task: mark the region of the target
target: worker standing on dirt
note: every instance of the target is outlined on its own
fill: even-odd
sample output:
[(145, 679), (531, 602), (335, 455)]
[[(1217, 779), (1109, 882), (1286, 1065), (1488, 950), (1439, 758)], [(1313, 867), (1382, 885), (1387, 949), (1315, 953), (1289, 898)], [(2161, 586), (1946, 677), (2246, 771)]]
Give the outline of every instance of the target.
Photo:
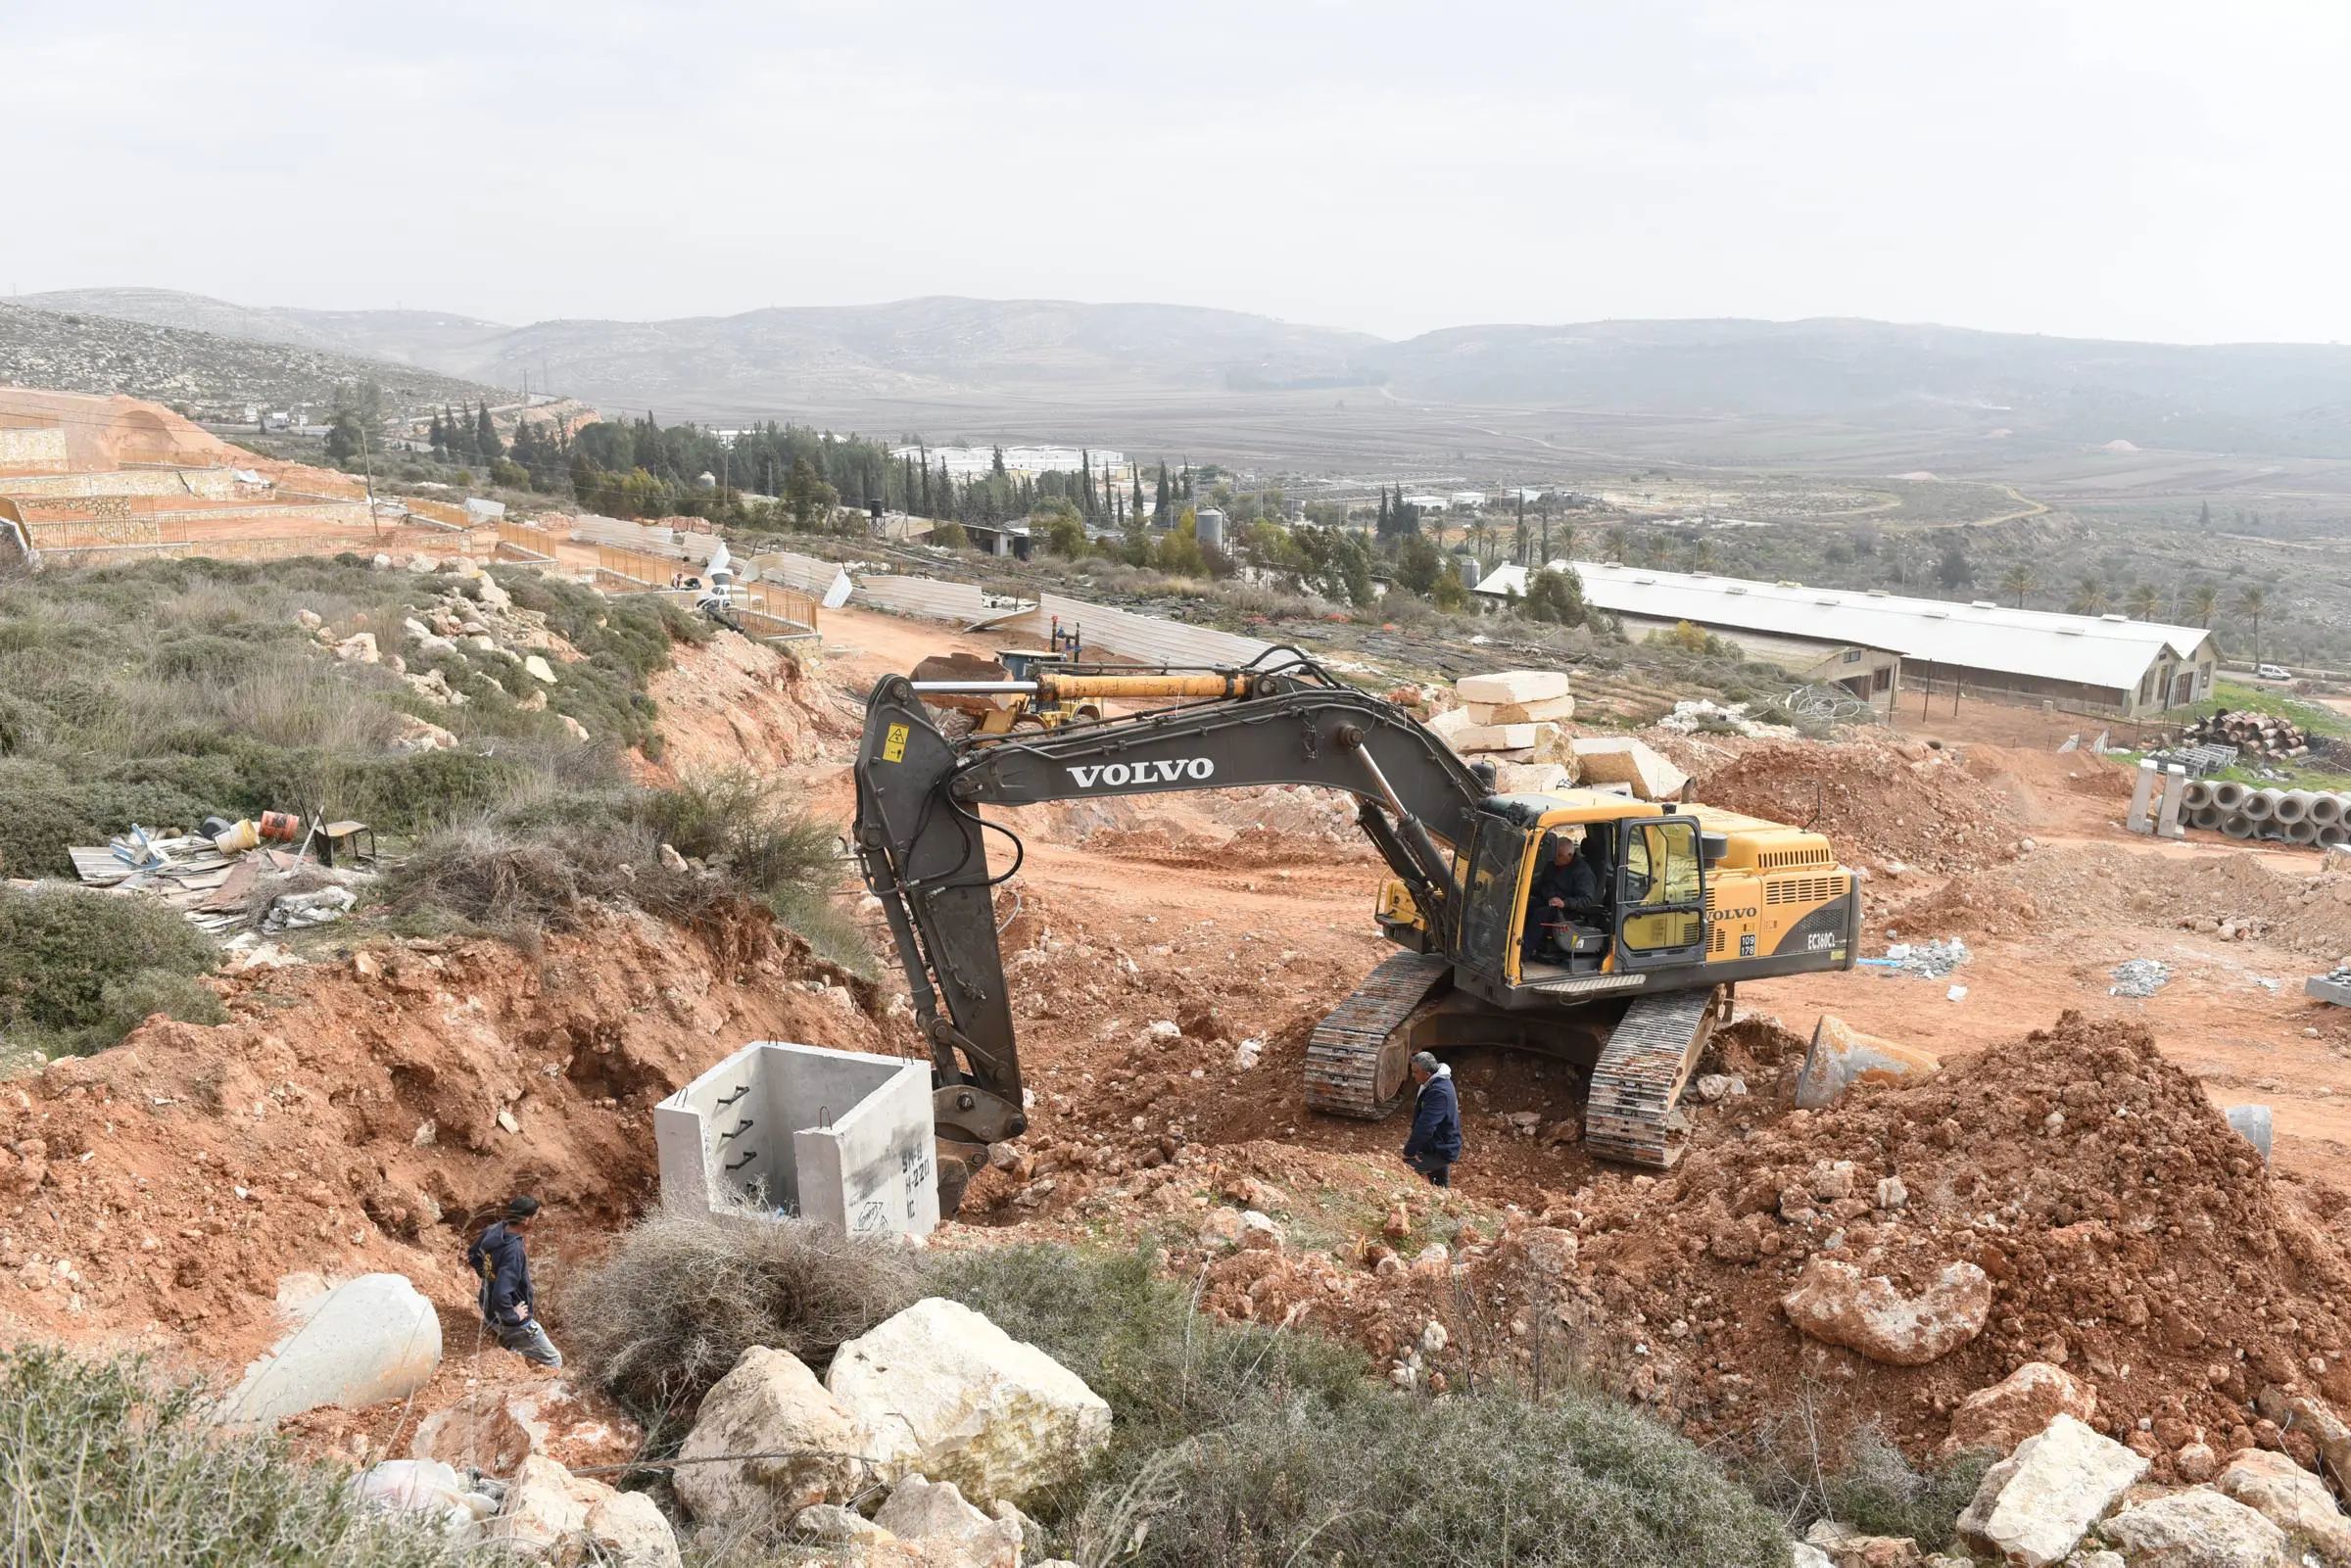
[(1409, 1065), (1418, 1088), (1413, 1129), (1403, 1152), (1404, 1159), (1435, 1187), (1450, 1187), (1450, 1166), (1461, 1157), (1463, 1142), (1457, 1091), (1448, 1067), (1426, 1051), (1415, 1054)]
[(469, 1249), (468, 1263), (481, 1284), (479, 1299), (483, 1321), (504, 1348), (519, 1354), (535, 1364), (560, 1367), (563, 1359), (537, 1318), (523, 1233), (541, 1211), (539, 1202), (526, 1194), (509, 1199), (504, 1219), (488, 1227)]

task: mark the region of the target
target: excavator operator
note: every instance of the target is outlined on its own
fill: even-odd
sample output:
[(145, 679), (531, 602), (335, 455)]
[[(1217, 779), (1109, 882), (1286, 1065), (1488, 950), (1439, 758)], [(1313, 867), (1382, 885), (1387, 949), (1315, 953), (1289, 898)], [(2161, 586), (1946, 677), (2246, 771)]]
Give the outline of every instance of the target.
[(1579, 853), (1578, 836), (1564, 830), (1552, 833), (1552, 856), (1536, 875), (1530, 894), (1525, 949), (1528, 958), (1539, 962), (1550, 945), (1555, 927), (1567, 923), (1597, 927), (1605, 923), (1605, 900), (1600, 877), (1588, 858)]

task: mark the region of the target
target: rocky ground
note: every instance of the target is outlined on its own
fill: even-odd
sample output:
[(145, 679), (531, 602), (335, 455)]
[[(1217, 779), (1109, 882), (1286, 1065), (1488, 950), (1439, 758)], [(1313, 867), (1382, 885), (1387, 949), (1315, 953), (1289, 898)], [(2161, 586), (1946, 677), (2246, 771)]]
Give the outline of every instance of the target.
[[(2126, 1488), (2216, 1482), (2239, 1449), (2324, 1464), (2325, 1407), (2351, 1409), (2340, 1301), (2351, 1276), (2351, 1192), (2339, 1184), (2351, 1029), (2297, 995), (2299, 976), (2351, 948), (2351, 885), (2305, 852), (2135, 839), (2121, 832), (2122, 770), (2079, 753), (1971, 741), (1962, 730), (1844, 743), (1660, 737), (1709, 801), (1820, 826), (1870, 881), (1871, 940), (1964, 935), (1974, 956), (1943, 980), (1862, 971), (1750, 986), (1706, 1068), (1740, 1085), (1700, 1109), (1692, 1153), (1664, 1177), (1600, 1166), (1573, 1140), (1581, 1084), (1559, 1065), (1472, 1052), (1457, 1064), (1471, 1145), (1450, 1193), (1421, 1185), (1394, 1155), (1404, 1127), (1316, 1117), (1299, 1100), (1305, 1033), (1383, 952), (1367, 917), (1379, 876), (1335, 799), (1282, 790), (1005, 813), (1030, 858), (999, 903), (1034, 1124), (979, 1178), (944, 1247), (1049, 1237), (1149, 1247), (1221, 1316), (1321, 1328), (1365, 1343), (1402, 1385), (1447, 1390), (1493, 1378), (1596, 1380), (1707, 1443), (1729, 1447), (1801, 1408), (1842, 1432), (1872, 1422), (1923, 1465), (1958, 1443), (2010, 1448), (2041, 1429), (1984, 1394), (2020, 1375), (2138, 1467)], [(916, 1054), (887, 954), (876, 985), (824, 963), (760, 916), (682, 931), (619, 912), (527, 953), (499, 943), (362, 940), (331, 927), (295, 944), (299, 965), (223, 979), (229, 1025), (149, 1024), (116, 1050), (0, 1087), (0, 1335), (134, 1345), (229, 1371), (273, 1336), (284, 1274), (407, 1273), (440, 1307), (453, 1368), (413, 1408), (312, 1419), (306, 1436), (348, 1456), (402, 1449), (430, 1405), (530, 1381), (504, 1352), (475, 1350), (463, 1238), (506, 1192), (528, 1187), (551, 1204), (543, 1255), (552, 1280), (653, 1200), (649, 1106), (746, 1038)], [(796, 783), (815, 811), (845, 819), (857, 692), (876, 675), (970, 639), (871, 614), (841, 612), (805, 667), (728, 637), (661, 679), (666, 744), (651, 779), (742, 763)], [(1808, 1113), (1787, 1110), (1785, 1086), (1822, 1011), (1943, 1057), (1940, 1075)], [(569, 1459), (626, 1443), (611, 1411), (567, 1391)], [(2280, 1132), (2271, 1167), (2220, 1120), (2219, 1103), (2270, 1102)], [(2116, 963), (2160, 956), (2171, 978), (2147, 998), (2107, 995)]]

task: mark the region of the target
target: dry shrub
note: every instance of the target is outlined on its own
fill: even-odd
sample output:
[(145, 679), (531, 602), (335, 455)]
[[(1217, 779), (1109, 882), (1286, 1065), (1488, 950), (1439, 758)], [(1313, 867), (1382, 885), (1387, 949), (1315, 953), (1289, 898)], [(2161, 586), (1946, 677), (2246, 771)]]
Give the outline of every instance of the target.
[(609, 1389), (651, 1429), (694, 1406), (752, 1345), (785, 1350), (821, 1371), (839, 1346), (911, 1304), (921, 1292), (916, 1257), (894, 1240), (857, 1240), (798, 1220), (732, 1219), (656, 1214), (629, 1231), (600, 1263), (582, 1271), (560, 1297), (566, 1344), (580, 1366)]

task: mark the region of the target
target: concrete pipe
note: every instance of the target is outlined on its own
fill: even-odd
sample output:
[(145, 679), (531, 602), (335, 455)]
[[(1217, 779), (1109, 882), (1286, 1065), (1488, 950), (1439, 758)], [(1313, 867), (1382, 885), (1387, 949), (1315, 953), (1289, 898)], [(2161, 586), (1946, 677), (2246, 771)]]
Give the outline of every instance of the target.
[(2196, 808), (2189, 816), (2189, 825), (2202, 831), (2220, 831), (2225, 815), (2217, 806), (2207, 803)]
[(2194, 780), (2186, 783), (2183, 787), (2182, 801), (2182, 810), (2191, 813), (2210, 804), (2212, 796), (2212, 785), (2208, 781)]
[(2313, 796), (2309, 812), (2309, 821), (2322, 826), (2342, 821), (2344, 812), (2344, 803), (2342, 795), (2330, 793), (2318, 793)]
[(2281, 824), (2292, 824), (2305, 820), (2316, 797), (2311, 791), (2293, 789), (2280, 793), (2276, 804), (2275, 820)]
[(2282, 791), (2271, 788), (2248, 792), (2237, 807), (2239, 814), (2257, 824), (2269, 822), (2276, 819), (2277, 807)]
[(2315, 844), (2319, 837), (2319, 825), (2304, 819), (2283, 825), (2282, 835), (2286, 842), (2301, 845)]
[(2351, 825), (2338, 822), (2317, 825), (2318, 843), (2325, 848), (2336, 848), (2351, 843)]
[(2253, 838), (2262, 825), (2239, 812), (2225, 814), (2220, 830), (2230, 837), (2240, 840)]
[(2211, 787), (2211, 802), (2226, 812), (2232, 812), (2238, 809), (2251, 791), (2248, 786), (2238, 781), (2212, 781)]

